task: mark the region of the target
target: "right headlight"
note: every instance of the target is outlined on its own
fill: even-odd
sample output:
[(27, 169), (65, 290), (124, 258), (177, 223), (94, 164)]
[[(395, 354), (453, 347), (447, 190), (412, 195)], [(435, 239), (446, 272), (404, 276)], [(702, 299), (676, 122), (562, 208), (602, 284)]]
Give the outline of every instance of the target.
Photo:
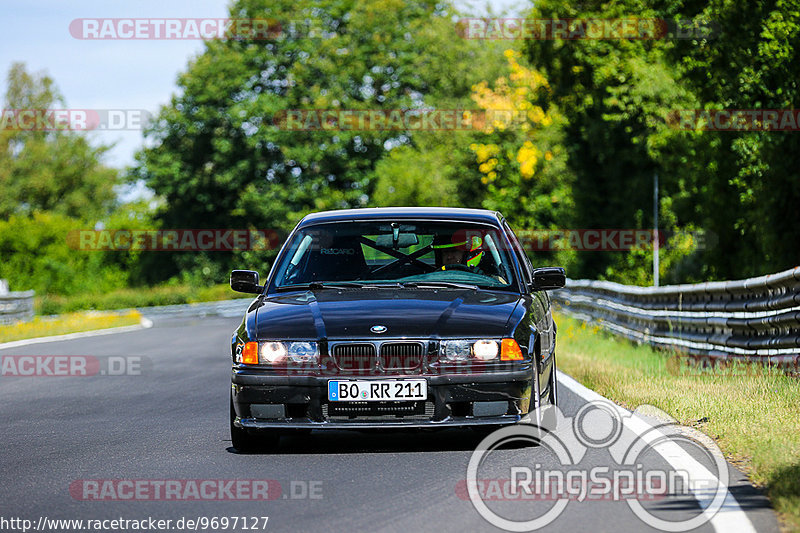
[(498, 355), (499, 350), (497, 341), (492, 340), (479, 340), (474, 343), (472, 347), (474, 358), (481, 360), (490, 360), (495, 359)]
[(446, 361), (464, 361), (472, 358), (484, 361), (496, 359), (499, 354), (499, 345), (497, 341), (488, 339), (474, 340), (446, 340), (441, 342), (441, 354)]
[(273, 364), (285, 362), (288, 353), (286, 344), (280, 342), (266, 342), (260, 343), (259, 350), (259, 364)]

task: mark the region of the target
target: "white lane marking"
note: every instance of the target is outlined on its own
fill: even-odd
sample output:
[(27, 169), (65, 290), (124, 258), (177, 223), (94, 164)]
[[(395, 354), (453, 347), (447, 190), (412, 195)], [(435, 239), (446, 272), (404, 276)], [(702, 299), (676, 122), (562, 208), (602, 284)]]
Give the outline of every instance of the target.
[(153, 326), (152, 320), (143, 317), (138, 325), (126, 326), (87, 331), (67, 334), (26, 339), (4, 343), (0, 343), (0, 350), (35, 344), (60, 341), (120, 333), (135, 331), (149, 328)]
[[(716, 514), (711, 518), (710, 522), (716, 532), (720, 533), (734, 531), (745, 533), (756, 533), (755, 528), (730, 492), (726, 486), (726, 494), (724, 504)], [(658, 453), (676, 470), (682, 470), (690, 473), (690, 477), (694, 479), (712, 479), (716, 477), (686, 452), (683, 448), (667, 440), (652, 448)], [(624, 426), (638, 436), (643, 438), (647, 434), (646, 441), (652, 441), (655, 435), (665, 438), (665, 434), (643, 419), (635, 416), (624, 416), (623, 421)], [(566, 374), (558, 371), (558, 381), (580, 397), (588, 401), (610, 401), (599, 394), (584, 386)], [(711, 503), (714, 494), (690, 488), (693, 496), (703, 509)]]

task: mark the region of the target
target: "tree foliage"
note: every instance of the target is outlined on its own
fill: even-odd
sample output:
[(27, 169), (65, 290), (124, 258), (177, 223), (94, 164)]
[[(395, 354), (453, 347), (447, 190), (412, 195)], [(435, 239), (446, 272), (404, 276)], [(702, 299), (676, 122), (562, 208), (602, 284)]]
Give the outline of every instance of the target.
[(12, 290), (36, 290), (38, 294), (95, 294), (109, 291), (125, 286), (128, 281), (128, 274), (123, 266), (118, 263), (124, 256), (93, 250), (79, 250), (69, 244), (67, 237), (71, 231), (87, 230), (84, 221), (55, 213), (36, 212), (31, 215), (13, 215), (0, 223), (0, 278), (7, 279)]
[[(27, 130), (13, 126), (0, 128), (0, 218), (6, 218), (14, 214), (28, 215), (39, 209), (86, 220), (97, 219), (110, 212), (115, 203), (114, 186), (119, 183), (118, 170), (104, 166), (101, 159), (109, 146), (93, 146), (84, 134), (66, 131)], [(20, 110), (49, 110), (65, 108), (65, 102), (51, 78), (45, 74), (29, 74), (22, 63), (14, 63), (9, 71), (5, 99), (5, 109), (8, 116)]]
[[(158, 217), (165, 227), (256, 227), (287, 230), (307, 211), (365, 206), (373, 193), (375, 167), (389, 149), (412, 142), (407, 132), (340, 130), (287, 131), (273, 120), (288, 110), (338, 109), (342, 110), (407, 109), (436, 103), (462, 101), (469, 93), (470, 82), (464, 80), (482, 49), (474, 43), (456, 39), (449, 5), (431, 0), (358, 2), (353, 0), (308, 1), (237, 0), (230, 7), (232, 17), (276, 19), (284, 31), (271, 40), (231, 40), (210, 42), (178, 80), (179, 93), (163, 108), (148, 133), (154, 147), (141, 151), (132, 179), (142, 179), (166, 202)], [(398, 159), (399, 153), (384, 163), (384, 169)]]
[[(552, 100), (567, 118), (564, 143), (576, 180), (574, 188), (575, 211), (580, 227), (648, 227), (652, 222), (652, 177), (657, 171), (662, 185), (660, 207), (668, 228), (700, 231), (709, 245), (663, 263), (668, 282), (742, 277), (787, 268), (797, 263), (796, 244), (800, 235), (795, 206), (800, 199), (795, 161), (798, 147), (797, 136), (783, 132), (722, 132), (673, 130), (665, 119), (675, 110), (707, 109), (792, 109), (797, 99), (798, 8), (796, 2), (764, 1), (744, 4), (726, 0), (716, 0), (708, 3), (629, 0), (609, 4), (594, 0), (577, 4), (556, 0), (538, 1), (529, 16), (537, 18), (594, 18), (635, 17), (701, 22), (713, 28), (712, 36), (689, 39), (625, 40), (529, 41), (526, 48), (528, 59), (544, 73), (553, 89)], [(577, 274), (586, 277), (607, 276), (622, 280), (648, 281), (632, 269), (632, 257), (596, 253), (581, 259)]]
[[(273, 19), (282, 29), (267, 39), (210, 40), (178, 78), (178, 91), (147, 128), (147, 142), (126, 179), (143, 182), (157, 194), (156, 203), (120, 206), (114, 198), (118, 172), (101, 164), (107, 146), (95, 146), (86, 134), (0, 129), (0, 249), (3, 274), (44, 291), (82, 292), (82, 279), (95, 279), (97, 287), (178, 280), (194, 284), (222, 281), (231, 267), (264, 269), (276, 251), (181, 253), (81, 253), (56, 242), (59, 231), (102, 224), (109, 228), (258, 228), (287, 232), (306, 212), (373, 205), (448, 205), (500, 210), (519, 230), (650, 228), (653, 222), (652, 183), (658, 173), (660, 227), (672, 235), (661, 253), (661, 278), (669, 283), (743, 277), (795, 266), (800, 239), (798, 159), (800, 139), (795, 132), (679, 130), (668, 119), (675, 110), (754, 109), (794, 109), (800, 95), (800, 7), (797, 0), (708, 1), (621, 0), (617, 2), (537, 0), (527, 15), (538, 19), (651, 18), (711, 25), (712, 34), (686, 39), (612, 39), (499, 41), (465, 39), (458, 35), (454, 4), (432, 0), (232, 0), (231, 18)], [(432, 109), (487, 113), (492, 121), (468, 131), (406, 131), (352, 127), (291, 130), (279, 119), (292, 110), (414, 110)], [(534, 252), (536, 262), (565, 264), (571, 277), (600, 277), (640, 284), (651, 284), (651, 247), (627, 252)], [(10, 70), (5, 106), (9, 109), (43, 109), (66, 106), (52, 79), (17, 64)], [(40, 249), (48, 259), (26, 263), (22, 258)]]

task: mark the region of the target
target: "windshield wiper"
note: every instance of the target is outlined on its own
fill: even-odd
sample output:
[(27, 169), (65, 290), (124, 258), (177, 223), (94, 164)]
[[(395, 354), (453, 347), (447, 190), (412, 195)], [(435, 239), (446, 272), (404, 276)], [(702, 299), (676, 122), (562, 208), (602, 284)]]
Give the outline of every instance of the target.
[(440, 281), (422, 281), (418, 282), (412, 281), (407, 282), (402, 282), (402, 286), (406, 288), (449, 288), (458, 289), (477, 290), (480, 288), (476, 285), (463, 283)]
[(370, 286), (371, 285), (367, 284), (356, 282), (313, 282), (305, 284), (297, 284), (281, 286), (276, 287), (276, 291), (307, 290), (341, 289), (362, 288)]
[(365, 283), (352, 281), (354, 282), (313, 282), (305, 284), (295, 284), (276, 287), (276, 291), (281, 292), (296, 290), (303, 290), (348, 289), (361, 289), (366, 288), (389, 289), (414, 288), (428, 289), (445, 288), (454, 289), (479, 290), (477, 285), (453, 282), (439, 281), (415, 281), (384, 283)]

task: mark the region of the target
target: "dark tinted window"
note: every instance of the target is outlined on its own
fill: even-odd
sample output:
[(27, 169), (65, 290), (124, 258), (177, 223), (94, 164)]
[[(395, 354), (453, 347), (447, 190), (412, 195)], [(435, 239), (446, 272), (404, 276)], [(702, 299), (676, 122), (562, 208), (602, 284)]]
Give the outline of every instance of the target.
[(275, 285), (281, 287), (319, 282), (356, 282), (367, 283), (443, 281), (501, 288), (515, 286), (514, 268), (504, 241), (498, 229), (483, 225), (419, 221), (405, 221), (393, 223), (388, 222), (342, 222), (313, 225), (298, 231), (286, 246), (286, 252), (276, 270)]

